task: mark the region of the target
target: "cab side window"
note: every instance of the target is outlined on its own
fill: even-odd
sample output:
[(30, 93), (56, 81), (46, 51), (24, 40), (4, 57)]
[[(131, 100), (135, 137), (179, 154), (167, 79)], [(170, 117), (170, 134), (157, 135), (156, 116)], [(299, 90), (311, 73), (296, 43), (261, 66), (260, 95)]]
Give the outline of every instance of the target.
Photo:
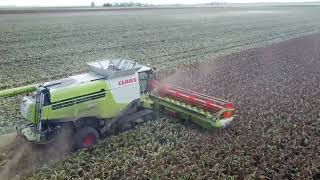
[(140, 72), (139, 74), (138, 72), (139, 82), (140, 88), (140, 92), (143, 93), (147, 92), (148, 88), (149, 74), (148, 72)]
[(50, 92), (48, 91), (47, 90), (44, 94), (44, 103), (43, 101), (44, 104), (42, 105), (46, 106), (51, 104), (50, 97)]

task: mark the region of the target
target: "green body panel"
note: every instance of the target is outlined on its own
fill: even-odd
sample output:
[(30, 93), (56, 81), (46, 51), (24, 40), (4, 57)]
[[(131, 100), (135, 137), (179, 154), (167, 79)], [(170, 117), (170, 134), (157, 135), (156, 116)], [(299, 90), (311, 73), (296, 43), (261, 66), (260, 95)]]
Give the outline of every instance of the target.
[[(96, 81), (94, 82), (86, 83), (75, 86), (69, 86), (62, 90), (53, 91), (51, 96), (52, 100), (52, 104), (43, 108), (42, 116), (42, 120), (75, 120), (84, 117), (96, 117), (102, 119), (106, 119), (115, 117), (118, 113), (124, 109), (128, 104), (116, 103), (106, 83), (102, 81)], [(61, 101), (64, 99), (68, 99), (70, 100)], [(73, 97), (76, 93), (77, 97)], [(54, 108), (58, 106), (60, 108)], [(98, 93), (91, 93), (96, 92)]]
[(62, 101), (73, 98), (76, 96), (81, 96), (97, 92), (99, 92), (102, 90), (107, 90), (109, 89), (106, 82), (104, 81), (93, 81), (91, 82), (84, 83), (78, 84), (76, 84), (64, 87), (65, 88), (60, 88), (51, 90), (51, 95), (50, 100), (51, 98), (51, 103)]
[(78, 119), (84, 117), (95, 117), (103, 119), (115, 117), (119, 112), (127, 106), (127, 104), (119, 104), (115, 103), (112, 97), (107, 96), (99, 99), (93, 100), (79, 104), (72, 105), (70, 106), (57, 109), (53, 110), (52, 105), (44, 107), (42, 117), (43, 120), (51, 120), (64, 119), (73, 120)]
[[(101, 119), (109, 119), (114, 117), (126, 107), (129, 103), (116, 103), (111, 92), (106, 82), (107, 81), (89, 81), (91, 82), (82, 83), (74, 85), (64, 87), (60, 87), (56, 89), (52, 89), (50, 92), (50, 98), (51, 104), (42, 107), (41, 120), (46, 121), (54, 120), (65, 121), (73, 121), (85, 117), (95, 117)], [(29, 102), (30, 105), (26, 109), (26, 120), (35, 125), (37, 125), (36, 107), (35, 100)]]
[(15, 96), (26, 93), (32, 92), (36, 90), (38, 86), (36, 83), (35, 85), (31, 85), (19, 87), (10, 89), (2, 90), (0, 92), (0, 97), (8, 97)]
[(27, 120), (34, 124), (37, 124), (36, 119), (36, 117), (35, 104), (31, 104), (33, 105), (30, 105), (27, 111), (27, 116), (26, 120)]

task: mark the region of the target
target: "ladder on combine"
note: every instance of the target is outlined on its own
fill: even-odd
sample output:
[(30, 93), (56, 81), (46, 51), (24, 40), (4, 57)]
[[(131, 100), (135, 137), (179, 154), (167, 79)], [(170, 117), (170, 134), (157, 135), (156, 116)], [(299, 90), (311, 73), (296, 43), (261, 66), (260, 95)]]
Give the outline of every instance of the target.
[(155, 81), (151, 82), (151, 86), (154, 90), (150, 97), (155, 103), (155, 108), (156, 112), (163, 112), (173, 117), (182, 118), (180, 119), (190, 120), (199, 125), (205, 128), (210, 129), (216, 128), (225, 127), (230, 124), (233, 119), (234, 114), (235, 110), (232, 103), (224, 100), (202, 94), (189, 90), (165, 84), (161, 84), (158, 82)]

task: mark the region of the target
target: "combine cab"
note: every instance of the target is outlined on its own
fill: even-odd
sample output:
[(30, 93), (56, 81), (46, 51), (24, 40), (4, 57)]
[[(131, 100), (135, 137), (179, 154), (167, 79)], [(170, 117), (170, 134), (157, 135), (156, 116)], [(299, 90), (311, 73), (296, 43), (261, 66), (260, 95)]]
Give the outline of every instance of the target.
[(174, 117), (191, 121), (207, 129), (219, 128), (224, 127), (231, 123), (235, 112), (232, 103), (219, 99), (188, 90), (161, 83), (156, 80), (153, 69), (128, 60), (107, 60), (89, 63), (90, 72), (83, 74), (73, 76), (63, 79), (40, 84), (0, 91), (0, 97), (13, 96), (20, 94), (32, 92), (32, 94), (24, 97), (21, 106), (21, 114), (28, 121), (28, 125), (24, 128), (18, 131), (24, 138), (33, 143), (44, 144), (51, 142), (60, 134), (64, 131), (64, 127), (69, 127), (72, 131), (71, 135), (76, 148), (85, 148), (89, 147), (102, 137), (131, 129), (137, 124), (156, 119), (160, 113), (169, 115)]

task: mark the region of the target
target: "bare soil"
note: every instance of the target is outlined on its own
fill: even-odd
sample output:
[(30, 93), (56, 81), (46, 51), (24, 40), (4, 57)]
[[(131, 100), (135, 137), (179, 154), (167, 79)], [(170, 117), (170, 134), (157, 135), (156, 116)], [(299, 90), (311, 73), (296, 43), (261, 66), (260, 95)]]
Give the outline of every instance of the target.
[(43, 145), (39, 145), (31, 144), (24, 139), (20, 136), (15, 133), (11, 133), (0, 136), (0, 175), (1, 179), (21, 179), (24, 175), (29, 174), (35, 171), (40, 168), (44, 168), (48, 167), (56, 162), (65, 158), (71, 152), (71, 148), (70, 143), (65, 136), (61, 135), (53, 142), (49, 144)]

